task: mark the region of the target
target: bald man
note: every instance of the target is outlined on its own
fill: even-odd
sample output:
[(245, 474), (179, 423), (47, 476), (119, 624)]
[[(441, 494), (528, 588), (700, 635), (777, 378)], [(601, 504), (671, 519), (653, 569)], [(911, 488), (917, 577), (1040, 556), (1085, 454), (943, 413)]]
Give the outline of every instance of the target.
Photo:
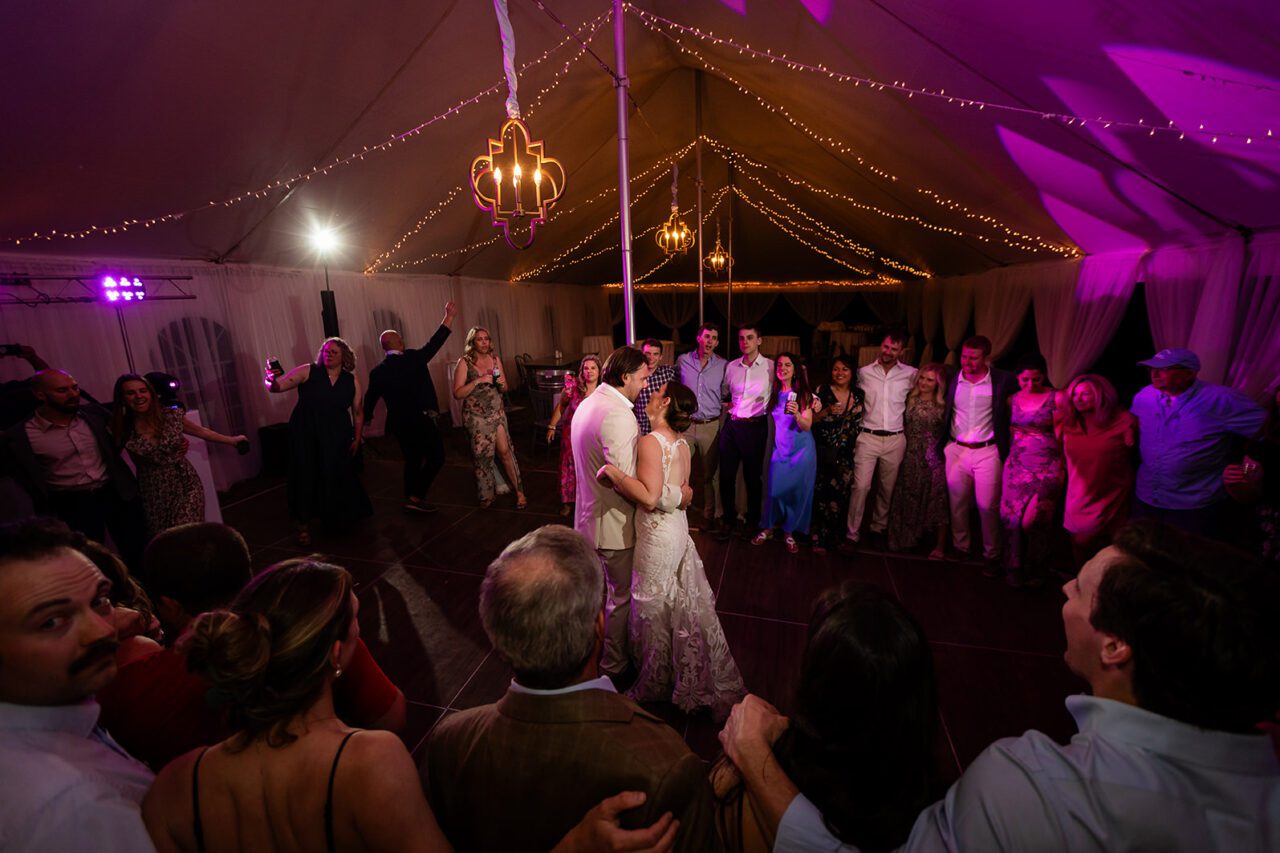
[(39, 404), (33, 416), (3, 432), (5, 448), (18, 481), (26, 489), (38, 514), (54, 515), (91, 539), (105, 543), (108, 530), (118, 552), (135, 572), (139, 569), (146, 537), (136, 480), (107, 432), (108, 412), (98, 404), (83, 402), (80, 387), (72, 375), (61, 369), (45, 369), (32, 376), (32, 391)]
[(371, 424), (378, 400), (385, 399), (388, 413), (386, 431), (398, 440), (405, 459), (404, 472), (405, 511), (428, 513), (436, 511), (424, 500), (444, 461), (444, 445), (435, 423), (438, 412), (438, 399), (428, 368), (429, 361), (441, 348), (451, 333), (451, 325), (457, 314), (457, 306), (451, 301), (446, 303), (444, 317), (432, 338), (420, 349), (406, 350), (402, 337), (397, 330), (386, 330), (379, 336), (385, 359), (371, 370), (364, 400), (364, 417), (366, 425)]

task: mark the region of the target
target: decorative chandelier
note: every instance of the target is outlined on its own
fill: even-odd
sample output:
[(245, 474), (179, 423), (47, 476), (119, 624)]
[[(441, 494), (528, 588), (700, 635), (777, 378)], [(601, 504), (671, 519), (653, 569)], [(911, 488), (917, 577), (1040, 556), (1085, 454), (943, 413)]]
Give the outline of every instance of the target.
[(727, 250), (722, 247), (720, 236), (720, 224), (718, 219), (715, 245), (709, 254), (704, 257), (702, 262), (704, 267), (718, 277), (733, 267), (734, 260)]
[(685, 254), (693, 245), (695, 240), (694, 235), (685, 222), (680, 218), (678, 202), (678, 164), (673, 162), (672, 199), (671, 214), (666, 222), (655, 235), (655, 239), (658, 245), (666, 255)]
[(479, 208), (490, 213), (492, 226), (501, 227), (507, 243), (515, 249), (526, 249), (532, 244), (537, 226), (545, 223), (550, 209), (564, 192), (565, 171), (558, 160), (544, 155), (544, 141), (531, 141), (529, 130), (521, 119), (517, 95), (518, 86), (514, 60), (515, 42), (507, 9), (507, 0), (494, 0), (503, 50), (503, 59), (508, 88), (506, 107), (508, 117), (496, 138), (488, 139), (488, 152), (473, 159), (469, 179), (475, 202)]

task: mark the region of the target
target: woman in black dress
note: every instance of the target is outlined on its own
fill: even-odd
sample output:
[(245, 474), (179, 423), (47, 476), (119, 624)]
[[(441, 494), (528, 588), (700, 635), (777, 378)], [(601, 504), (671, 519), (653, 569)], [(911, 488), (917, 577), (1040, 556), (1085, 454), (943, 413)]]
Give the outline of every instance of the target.
[(855, 444), (864, 412), (864, 393), (854, 384), (855, 366), (845, 355), (836, 355), (832, 361), (830, 383), (819, 386), (815, 393), (822, 406), (815, 416), (812, 429), (818, 450), (818, 467), (813, 508), (812, 540), (814, 553), (821, 555), (829, 548), (843, 541), (846, 534), (848, 506), (853, 473)]
[(311, 542), (310, 522), (319, 517), (326, 526), (364, 518), (372, 514), (372, 507), (358, 476), (355, 459), (363, 440), (362, 388), (354, 373), (355, 357), (349, 345), (341, 338), (331, 337), (323, 343), (315, 364), (302, 364), (280, 377), (268, 367), (264, 380), (272, 393), (281, 393), (297, 388), (298, 400), (290, 419), (290, 455), (288, 494), (290, 514), (297, 525), (297, 543), (307, 547)]

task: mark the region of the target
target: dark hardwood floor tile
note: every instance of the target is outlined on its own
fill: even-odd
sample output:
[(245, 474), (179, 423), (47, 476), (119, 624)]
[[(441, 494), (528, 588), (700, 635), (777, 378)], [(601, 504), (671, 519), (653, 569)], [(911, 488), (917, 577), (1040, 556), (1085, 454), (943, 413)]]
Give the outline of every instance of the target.
[(807, 635), (807, 626), (742, 616), (722, 614), (720, 618), (725, 631), (727, 641), (742, 674), (747, 690), (760, 696), (776, 706), (785, 714), (791, 704), (797, 682), (800, 663)]
[(798, 555), (789, 555), (780, 542), (774, 541), (758, 546), (736, 540), (731, 543), (731, 551), (718, 593), (717, 608), (722, 612), (807, 623), (815, 600), (823, 591), (848, 579), (863, 580), (893, 591), (882, 556), (860, 554), (848, 559), (832, 552), (817, 557), (804, 545)]

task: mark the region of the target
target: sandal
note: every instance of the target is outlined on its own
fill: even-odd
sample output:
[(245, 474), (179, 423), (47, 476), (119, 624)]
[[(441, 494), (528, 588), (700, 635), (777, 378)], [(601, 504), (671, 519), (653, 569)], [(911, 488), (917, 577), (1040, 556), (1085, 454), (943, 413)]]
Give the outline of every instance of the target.
[(751, 541), (751, 545), (759, 546), (764, 544), (772, 538), (772, 531), (766, 530), (761, 530)]
[(517, 493), (517, 497), (515, 507), (518, 510), (523, 510), (527, 508), (528, 504), (527, 497), (522, 493)]
[(798, 543), (792, 535), (788, 534), (784, 539), (787, 551), (792, 554), (798, 554)]

